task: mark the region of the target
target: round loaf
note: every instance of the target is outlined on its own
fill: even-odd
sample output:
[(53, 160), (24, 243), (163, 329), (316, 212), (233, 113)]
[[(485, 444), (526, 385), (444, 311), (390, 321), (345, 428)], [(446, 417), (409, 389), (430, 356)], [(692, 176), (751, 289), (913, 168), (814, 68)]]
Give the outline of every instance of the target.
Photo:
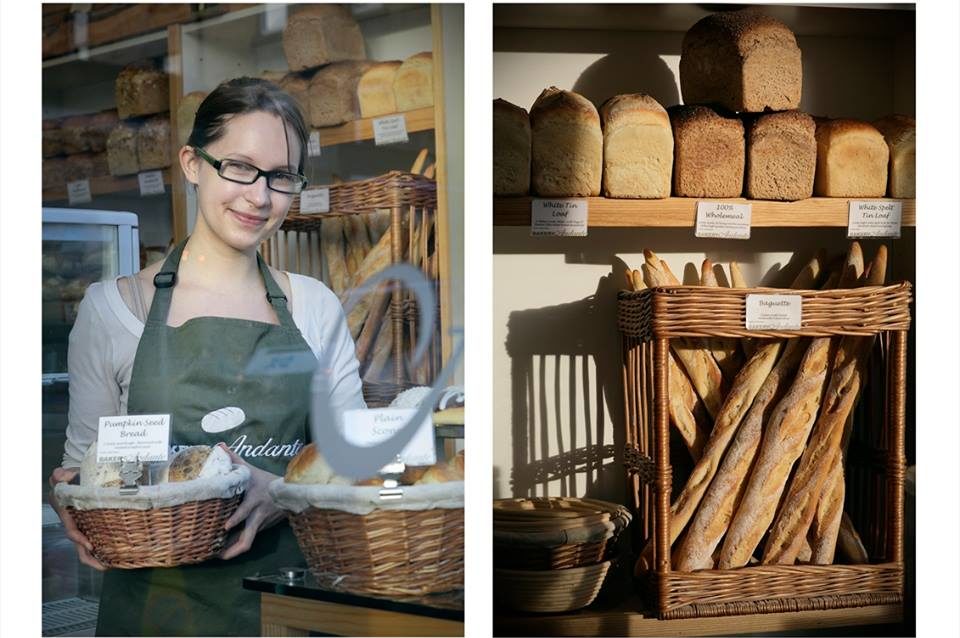
[(531, 180), (532, 190), (539, 195), (549, 197), (579, 197), (600, 195), (603, 144), (599, 114), (591, 101), (576, 93), (551, 87), (542, 92), (532, 107), (530, 113), (532, 139)]
[(228, 473), (233, 465), (227, 452), (218, 446), (197, 445), (186, 448), (177, 453), (170, 462), (167, 474), (167, 482), (179, 482), (209, 477)]
[[(80, 473), (80, 484), (84, 486), (105, 487), (121, 487), (123, 483), (120, 473), (121, 462), (113, 462), (97, 463), (97, 444), (95, 440), (88, 448), (81, 462)], [(143, 464), (138, 464), (139, 469), (143, 472)], [(142, 476), (138, 483), (142, 483), (146, 476)]]
[(298, 71), (344, 60), (358, 60), (366, 58), (363, 37), (358, 24), (353, 18), (349, 10), (340, 5), (328, 4), (307, 6), (290, 16), (283, 33), (282, 40), (283, 51), (291, 71)]
[(298, 454), (289, 462), (284, 479), (287, 483), (308, 484), (343, 484), (348, 485), (352, 482), (335, 474), (319, 450), (315, 443), (311, 443), (304, 446)]

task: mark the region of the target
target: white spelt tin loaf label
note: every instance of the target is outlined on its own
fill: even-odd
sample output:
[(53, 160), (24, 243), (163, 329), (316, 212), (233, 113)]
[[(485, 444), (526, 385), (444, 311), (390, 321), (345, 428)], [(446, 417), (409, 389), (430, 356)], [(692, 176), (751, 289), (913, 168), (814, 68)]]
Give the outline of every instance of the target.
[(709, 202), (699, 201), (697, 205), (695, 236), (699, 238), (744, 239), (750, 239), (752, 204), (747, 204), (720, 202)]
[(801, 326), (802, 308), (802, 296), (796, 295), (748, 294), (746, 300), (746, 330), (799, 330)]
[(408, 140), (405, 117), (403, 114), (373, 119), (374, 140), (376, 146), (407, 142)]
[(563, 199), (559, 200), (533, 199), (531, 203), (531, 236), (586, 237), (588, 228), (588, 202), (584, 199)]
[(849, 204), (848, 229), (848, 238), (900, 238), (901, 234), (902, 208), (902, 201), (858, 201), (850, 200)]
[(92, 201), (89, 179), (84, 179), (67, 183), (68, 200), (70, 205), (88, 203)]

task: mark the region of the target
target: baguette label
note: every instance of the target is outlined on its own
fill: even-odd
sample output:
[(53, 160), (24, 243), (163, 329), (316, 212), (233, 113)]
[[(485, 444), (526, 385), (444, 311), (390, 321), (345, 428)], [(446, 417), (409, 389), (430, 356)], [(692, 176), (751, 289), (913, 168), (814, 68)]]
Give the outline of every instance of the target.
[(848, 238), (901, 238), (902, 202), (898, 201), (859, 201), (849, 200)]
[(330, 195), (329, 188), (303, 190), (300, 194), (300, 208), (299, 210), (301, 214), (328, 213), (330, 209)]
[(319, 131), (312, 131), (308, 140), (308, 157), (317, 157), (321, 156), (321, 147)]
[(698, 201), (695, 234), (696, 238), (750, 239), (752, 204), (720, 202), (710, 202)]
[(533, 199), (531, 203), (531, 236), (585, 237), (588, 233), (588, 202), (584, 199), (565, 199), (559, 200)]
[(746, 330), (797, 330), (801, 329), (802, 303), (802, 296), (796, 295), (748, 294), (746, 298)]
[(67, 183), (67, 188), (68, 200), (70, 205), (88, 203), (92, 201), (89, 179), (84, 179)]
[(396, 143), (403, 143), (408, 141), (405, 116), (402, 114), (373, 119), (373, 125), (375, 145), (378, 146)]
[(153, 414), (147, 415), (106, 416), (98, 418), (97, 463), (131, 460), (143, 462), (156, 462), (168, 460), (169, 444), (170, 414)]
[(141, 196), (160, 195), (164, 194), (165, 190), (162, 172), (157, 170), (138, 173), (138, 179), (140, 192)]
[[(344, 438), (353, 445), (365, 447), (375, 445), (389, 439), (402, 429), (418, 411), (413, 408), (384, 408), (380, 409), (362, 409), (348, 410), (344, 412)], [(436, 453), (432, 415), (428, 413), (423, 421), (418, 427), (416, 433), (399, 454), (400, 459), (407, 465), (433, 465), (436, 461)]]

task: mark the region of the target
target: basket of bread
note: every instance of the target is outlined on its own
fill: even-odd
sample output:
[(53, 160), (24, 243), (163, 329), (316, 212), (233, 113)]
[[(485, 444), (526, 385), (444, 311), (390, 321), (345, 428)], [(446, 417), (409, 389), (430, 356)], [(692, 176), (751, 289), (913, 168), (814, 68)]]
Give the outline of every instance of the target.
[[(238, 507), (250, 478), (249, 469), (233, 464), (227, 452), (219, 446), (196, 445), (180, 449), (164, 463), (131, 463), (129, 468), (118, 462), (97, 462), (96, 443), (90, 446), (81, 464), (78, 484), (58, 483), (53, 490), (56, 500), (74, 519), (79, 529), (93, 545), (93, 554), (103, 564), (112, 568), (168, 567), (201, 562), (214, 556), (222, 550), (226, 536), (224, 524)], [(129, 490), (124, 480), (137, 486)], [(123, 476), (129, 470), (136, 479)]]
[(415, 596), (462, 589), (464, 574), (464, 456), (462, 451), (448, 461), (425, 467), (406, 467), (391, 493), (402, 492), (400, 497), (384, 498), (384, 480), (380, 478), (352, 481), (336, 475), (314, 443), (306, 445), (291, 461), (284, 477), (271, 483), (269, 490), (276, 504), (287, 512), (291, 526), (313, 575), (324, 586), (354, 593), (396, 597)]

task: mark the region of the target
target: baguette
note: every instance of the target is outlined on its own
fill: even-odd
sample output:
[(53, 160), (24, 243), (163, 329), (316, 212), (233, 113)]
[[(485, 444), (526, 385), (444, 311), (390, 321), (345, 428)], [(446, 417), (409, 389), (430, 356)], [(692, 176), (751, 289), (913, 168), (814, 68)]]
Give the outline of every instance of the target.
[(347, 288), (349, 277), (346, 266), (343, 239), (343, 217), (334, 216), (322, 219), (321, 226), (322, 252), (326, 257), (328, 274), (332, 291), (338, 295), (342, 294)]
[(847, 513), (843, 511), (837, 543), (841, 552), (850, 564), (865, 564), (869, 562), (869, 558), (866, 550)]
[[(711, 352), (719, 367), (724, 378), (731, 379), (736, 375), (743, 363), (739, 350), (738, 339), (728, 338), (711, 338), (705, 340), (705, 345)], [(721, 287), (713, 270), (713, 263), (708, 259), (702, 261), (700, 285), (707, 287)]]
[(818, 503), (810, 529), (804, 541), (811, 553), (808, 559), (802, 558), (803, 552), (802, 547), (797, 560), (809, 560), (812, 564), (828, 565), (834, 562), (835, 550), (842, 517), (845, 492), (845, 484), (843, 478), (843, 466), (841, 460), (836, 458), (831, 464), (827, 481), (827, 488)]

